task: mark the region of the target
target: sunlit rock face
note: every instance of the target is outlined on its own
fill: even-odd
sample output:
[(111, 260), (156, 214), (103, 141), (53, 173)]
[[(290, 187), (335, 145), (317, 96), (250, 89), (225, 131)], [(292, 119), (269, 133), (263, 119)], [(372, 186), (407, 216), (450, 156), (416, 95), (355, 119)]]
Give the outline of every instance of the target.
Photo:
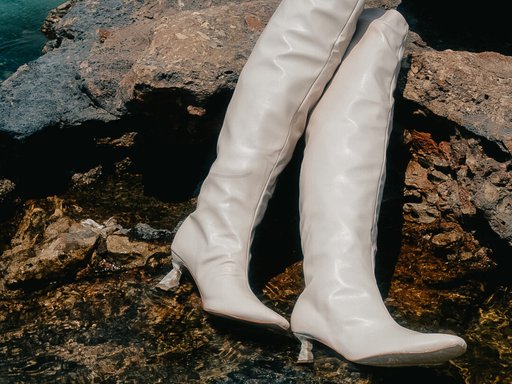
[[(196, 289), (189, 275), (175, 292), (161, 292), (153, 287), (170, 270), (170, 243), (179, 222), (194, 209), (195, 197), (215, 155), (216, 138), (241, 69), (278, 1), (166, 1), (84, 0), (70, 3), (52, 13), (44, 28), (53, 39), (41, 58), (23, 67), (0, 87), (0, 382), (236, 382), (370, 383), (427, 381), (439, 383), (488, 383), (512, 381), (509, 324), (511, 318), (510, 255), (512, 240), (511, 179), (512, 118), (510, 41), (503, 37), (502, 15), (486, 19), (487, 10), (459, 3), (459, 12), (451, 11), (442, 1), (367, 1), (368, 7), (398, 8), (412, 26), (397, 87), (394, 127), (388, 150), (387, 180), (379, 223), (378, 280), (390, 311), (400, 323), (417, 330), (456, 332), (468, 341), (469, 351), (457, 360), (439, 367), (381, 370), (355, 366), (319, 345), (314, 366), (296, 366), (297, 344), (290, 334), (276, 334), (205, 315)], [(265, 219), (256, 234), (250, 271), (252, 286), (266, 304), (288, 317), (302, 288), (296, 190), (301, 153), (300, 145), (294, 160), (281, 179)]]

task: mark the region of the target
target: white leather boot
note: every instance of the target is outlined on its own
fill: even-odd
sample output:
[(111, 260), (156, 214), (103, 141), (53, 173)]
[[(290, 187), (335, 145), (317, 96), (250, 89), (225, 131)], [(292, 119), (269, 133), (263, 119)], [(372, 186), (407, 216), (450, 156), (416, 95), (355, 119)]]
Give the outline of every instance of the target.
[(351, 361), (362, 364), (382, 366), (418, 365), (440, 363), (457, 356), (465, 351), (465, 342), (457, 336), (438, 334), (423, 334), (403, 328), (392, 319), (384, 305), (374, 277), (374, 257), (376, 250), (376, 225), (383, 186), (386, 148), (392, 120), (393, 94), (408, 25), (398, 12), (372, 9), (364, 12), (359, 20), (354, 38), (341, 65), (312, 114), (306, 130), (306, 147), (301, 171), (300, 192), (301, 233), (304, 258), (305, 289), (300, 296), (292, 313), (291, 329), (303, 343), (299, 362), (312, 361), (311, 339), (319, 341)]
[(334, 73), (351, 39), (365, 0), (283, 0), (260, 37), (242, 72), (228, 109), (218, 142), (218, 156), (201, 188), (197, 208), (182, 224), (172, 244), (174, 270), (158, 285), (165, 290), (177, 284), (182, 266), (187, 268), (197, 284), (205, 310), (213, 314), (254, 323), (288, 329), (289, 322), (261, 303), (250, 289), (248, 282), (248, 266), (250, 258), (250, 247), (255, 227), (261, 220), (279, 174), (289, 161), (297, 141), (303, 133), (308, 114)]

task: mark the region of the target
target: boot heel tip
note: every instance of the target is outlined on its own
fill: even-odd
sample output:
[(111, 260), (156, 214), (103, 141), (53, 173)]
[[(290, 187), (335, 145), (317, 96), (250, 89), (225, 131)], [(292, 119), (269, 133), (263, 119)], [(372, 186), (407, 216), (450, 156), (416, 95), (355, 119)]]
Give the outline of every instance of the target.
[(172, 290), (179, 286), (181, 274), (181, 272), (174, 269), (169, 273), (155, 286), (158, 288), (162, 290), (167, 291)]
[(314, 360), (314, 356), (312, 351), (313, 345), (310, 340), (306, 337), (300, 335), (294, 334), (301, 343), (301, 347), (297, 361), (297, 364), (306, 364), (313, 363)]
[(167, 291), (172, 290), (179, 286), (180, 281), (182, 273), (181, 269), (182, 269), (182, 262), (176, 259), (173, 259), (172, 266), (173, 264), (173, 269), (155, 286), (162, 290)]

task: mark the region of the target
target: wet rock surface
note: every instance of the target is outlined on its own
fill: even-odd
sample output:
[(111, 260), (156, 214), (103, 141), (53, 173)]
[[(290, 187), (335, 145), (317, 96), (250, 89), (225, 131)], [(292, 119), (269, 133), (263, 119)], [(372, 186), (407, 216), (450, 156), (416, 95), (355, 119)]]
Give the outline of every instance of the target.
[[(469, 341), (467, 354), (440, 367), (401, 369), (371, 369), (350, 364), (320, 345), (313, 366), (294, 365), (298, 346), (290, 334), (275, 334), (204, 315), (198, 293), (189, 275), (176, 292), (162, 292), (153, 287), (170, 269), (169, 245), (178, 224), (195, 206), (194, 196), (215, 155), (215, 139), (240, 70), (279, 0), (237, 1), (78, 0), (68, 2), (51, 13), (43, 29), (52, 38), (43, 57), (22, 67), (0, 87), (0, 382), (220, 382), (394, 383), (420, 381), (443, 383), (481, 383), (510, 382), (511, 350), (510, 346), (512, 213), (511, 142), (512, 115), (510, 43), (503, 12), (490, 18), (488, 9), (458, 2), (391, 0), (369, 0), (367, 7), (399, 8), (412, 27), (396, 94), (395, 128), (389, 146), (388, 176), (379, 224), (378, 278), (389, 309), (400, 323), (417, 330), (455, 332)], [(296, 189), (300, 159), (300, 147), (294, 164), (283, 177), (255, 240), (251, 270), (252, 284), (265, 303), (288, 317), (302, 288), (299, 241), (297, 237)]]
[[(170, 204), (145, 196), (139, 178), (130, 181), (108, 180), (95, 184), (94, 192), (104, 197), (105, 206), (89, 201), (91, 191), (76, 191), (61, 197), (51, 197), (27, 202), (14, 223), (18, 229), (0, 259), (0, 276), (4, 283), (16, 275), (16, 284), (3, 284), (0, 289), (0, 382), (34, 382), (41, 383), (93, 381), (108, 382), (174, 382), (237, 383), (241, 382), (382, 383), (409, 382), (420, 376), (428, 381), (443, 383), (491, 382), (496, 378), (508, 381), (509, 347), (510, 289), (502, 285), (497, 287), (473, 278), (447, 280), (448, 266), (442, 260), (435, 264), (419, 244), (414, 248), (404, 242), (386, 302), (395, 317), (401, 324), (422, 331), (445, 331), (460, 334), (469, 341), (470, 348), (467, 354), (456, 360), (438, 367), (390, 369), (376, 369), (352, 364), (321, 345), (315, 346), (315, 364), (297, 366), (298, 343), (290, 333), (276, 333), (207, 315), (202, 311), (200, 297), (190, 276), (185, 274), (181, 285), (174, 291), (165, 292), (154, 287), (170, 269), (168, 236), (173, 232), (159, 227), (173, 228), (194, 208), (195, 199), (183, 204)], [(266, 282), (258, 295), (267, 305), (286, 316), (290, 316), (295, 300), (303, 288), (302, 266), (299, 261)], [(58, 256), (76, 254), (78, 248), (54, 248), (52, 242), (79, 233), (71, 241), (80, 247), (79, 263), (64, 263)], [(462, 240), (456, 235), (438, 236), (434, 242), (449, 245)], [(125, 208), (142, 203), (146, 210), (137, 213)], [(23, 269), (28, 260), (40, 269), (37, 275), (33, 269)], [(116, 208), (106, 204), (114, 196), (120, 201)], [(117, 194), (121, 190), (129, 191), (125, 196)], [(44, 257), (55, 249), (54, 257)], [(257, 251), (253, 258), (262, 259)]]

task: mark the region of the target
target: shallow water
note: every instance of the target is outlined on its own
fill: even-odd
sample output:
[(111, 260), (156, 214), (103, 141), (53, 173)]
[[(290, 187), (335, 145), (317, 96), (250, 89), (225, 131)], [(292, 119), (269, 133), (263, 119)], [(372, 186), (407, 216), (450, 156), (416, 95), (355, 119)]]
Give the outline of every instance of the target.
[[(394, 316), (403, 324), (419, 330), (452, 329), (468, 340), (469, 351), (460, 358), (440, 366), (418, 368), (372, 368), (351, 364), (328, 349), (317, 344), (314, 364), (302, 366), (295, 364), (299, 346), (290, 333), (276, 333), (209, 316), (202, 311), (200, 298), (191, 278), (185, 274), (183, 284), (174, 292), (161, 292), (153, 287), (168, 270), (170, 266), (160, 265), (116, 272), (104, 270), (82, 275), (74, 280), (57, 282), (35, 291), (16, 292), (0, 289), (0, 383), (66, 383), (70, 382), (141, 383), (175, 382), (196, 383), (318, 383), (373, 384), (394, 383), (481, 384), (511, 382), (510, 323), (511, 319), (512, 291), (508, 286), (478, 288), (478, 283), (450, 290), (417, 287), (407, 280), (394, 279), (388, 300)], [(27, 203), (34, 210), (53, 212), (57, 206), (76, 220), (92, 217), (98, 222), (114, 215), (125, 228), (142, 221), (157, 227), (171, 229), (194, 208), (195, 200), (180, 204), (168, 204), (145, 195), (141, 178), (135, 177), (128, 180), (110, 179), (91, 187), (73, 191), (60, 198), (41, 199)], [(300, 262), (270, 281), (258, 295), (267, 304), (288, 317), (302, 285), (301, 266)], [(397, 266), (398, 273), (404, 268), (403, 259)], [(420, 297), (408, 303), (407, 296)]]
[(41, 51), (47, 39), (40, 31), (40, 27), (49, 11), (64, 2), (64, 0), (0, 0), (0, 81), (2, 81), (16, 70), (21, 65), (37, 58), (41, 53)]

